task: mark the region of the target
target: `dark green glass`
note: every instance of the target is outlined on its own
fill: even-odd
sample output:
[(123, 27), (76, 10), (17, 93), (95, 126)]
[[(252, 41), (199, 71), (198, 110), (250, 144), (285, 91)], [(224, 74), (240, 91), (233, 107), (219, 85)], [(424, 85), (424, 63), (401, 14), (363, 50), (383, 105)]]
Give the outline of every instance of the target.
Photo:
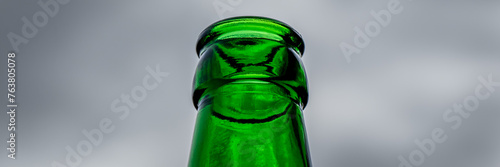
[(276, 20), (260, 17), (236, 17), (214, 23), (202, 32), (197, 43), (197, 52), (200, 58), (193, 84), (193, 102), (198, 111), (189, 163), (190, 167), (304, 167), (311, 166), (305, 129), (302, 116), (302, 112), (307, 102), (308, 97), (306, 73), (300, 59), (304, 51), (304, 45), (301, 36), (289, 26)]

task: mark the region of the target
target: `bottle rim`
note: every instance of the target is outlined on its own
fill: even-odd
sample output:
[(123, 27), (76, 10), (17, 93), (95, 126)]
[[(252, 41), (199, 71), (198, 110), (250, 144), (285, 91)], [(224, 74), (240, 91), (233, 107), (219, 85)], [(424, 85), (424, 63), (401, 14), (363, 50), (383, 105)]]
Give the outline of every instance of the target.
[(217, 41), (238, 38), (257, 38), (273, 40), (289, 46), (298, 53), (301, 58), (305, 49), (303, 40), (300, 34), (290, 26), (280, 21), (266, 17), (256, 16), (239, 16), (235, 17), (229, 18), (216, 22), (212, 24), (204, 30), (202, 32), (199, 36), (196, 48), (198, 58), (205, 50), (205, 49)]

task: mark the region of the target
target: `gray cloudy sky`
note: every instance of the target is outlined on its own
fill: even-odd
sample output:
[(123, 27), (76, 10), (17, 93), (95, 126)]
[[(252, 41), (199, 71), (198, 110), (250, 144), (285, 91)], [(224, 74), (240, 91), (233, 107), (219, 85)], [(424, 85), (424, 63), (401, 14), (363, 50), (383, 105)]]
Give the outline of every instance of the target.
[[(369, 36), (369, 43), (361, 48), (354, 43), (358, 36), (355, 26), (363, 30), (377, 20), (369, 13), (388, 9), (389, 0), (330, 1), (278, 0), (238, 1), (216, 0), (199, 1), (129, 0), (110, 0), (62, 1), (49, 1), (59, 3), (59, 11), (45, 20), (40, 11), (44, 11), (37, 1), (23, 1), (1, 0), (0, 6), (0, 67), (7, 69), (7, 53), (15, 50), (7, 37), (10, 32), (25, 38), (27, 43), (19, 44), (16, 60), (18, 112), (16, 116), (17, 160), (7, 158), (8, 114), (0, 114), (0, 148), (5, 150), (0, 156), (0, 166), (19, 167), (49, 167), (56, 161), (66, 166), (67, 145), (73, 149), (87, 139), (81, 131), (99, 128), (102, 120), (112, 120), (113, 132), (104, 134), (103, 140), (76, 164), (84, 167), (137, 166), (157, 167), (172, 166), (186, 166), (197, 112), (191, 102), (191, 85), (197, 59), (195, 45), (198, 34), (210, 24), (222, 18), (245, 15), (255, 15), (275, 18), (290, 25), (303, 35), (306, 47), (303, 59), (309, 79), (310, 99), (304, 114), (313, 165), (321, 167), (398, 167), (401, 163), (398, 156), (426, 167), (498, 167), (500, 151), (500, 86), (493, 86), (497, 91), (489, 91), (483, 86), (483, 93), (489, 93), (489, 97), (479, 102), (466, 118), (460, 117), (458, 112), (448, 113), (448, 120), (442, 116), (455, 105), (465, 105), (464, 100), (475, 95), (476, 88), (482, 84), (478, 78), (488, 79), (490, 73), (493, 81), (500, 81), (500, 1), (478, 1), (466, 0), (448, 1), (400, 0), (398, 14), (392, 13), (388, 24)], [(147, 66), (154, 70), (159, 65), (160, 71), (170, 73), (152, 90), (147, 90), (147, 95), (123, 119), (110, 108), (116, 100), (128, 95), (142, 85), (144, 77), (151, 76)], [(417, 158), (422, 151), (414, 141), (429, 141), (435, 129), (442, 130), (448, 139), (444, 142), (435, 144), (433, 151), (422, 160)], [(23, 17), (34, 24), (33, 15), (37, 18), (37, 32), (29, 38), (23, 35)], [(346, 56), (339, 45), (343, 42), (358, 48), (360, 52)], [(217, 12), (214, 4), (226, 4), (227, 11)], [(7, 81), (7, 72), (3, 71), (0, 75)], [(458, 123), (458, 119), (462, 122), (456, 130), (451, 128)], [(5, 98), (7, 90), (1, 89), (1, 96)], [(6, 88), (8, 83), (3, 80), (1, 87)]]

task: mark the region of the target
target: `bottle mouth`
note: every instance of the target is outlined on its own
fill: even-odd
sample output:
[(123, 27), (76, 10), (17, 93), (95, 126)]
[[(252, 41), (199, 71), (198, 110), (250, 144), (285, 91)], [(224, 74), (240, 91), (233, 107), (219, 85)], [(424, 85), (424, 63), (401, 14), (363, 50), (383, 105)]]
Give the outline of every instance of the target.
[(222, 20), (214, 23), (205, 29), (199, 36), (196, 49), (198, 57), (211, 45), (217, 41), (238, 38), (257, 38), (277, 41), (289, 46), (299, 54), (301, 58), (305, 49), (303, 40), (300, 34), (288, 25), (280, 21), (265, 17), (251, 16), (241, 16), (239, 17), (234, 17)]

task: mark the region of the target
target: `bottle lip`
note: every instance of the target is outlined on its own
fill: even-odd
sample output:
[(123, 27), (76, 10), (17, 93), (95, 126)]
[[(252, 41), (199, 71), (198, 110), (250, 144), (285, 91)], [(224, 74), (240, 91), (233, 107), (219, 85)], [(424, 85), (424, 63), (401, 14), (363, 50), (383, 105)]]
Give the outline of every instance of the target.
[(198, 58), (203, 53), (205, 49), (216, 41), (234, 38), (257, 38), (274, 40), (290, 46), (302, 57), (305, 49), (303, 39), (299, 33), (288, 25), (280, 21), (266, 17), (256, 16), (240, 16), (229, 18), (216, 22), (212, 24), (204, 30), (202, 32), (199, 36), (196, 48)]

